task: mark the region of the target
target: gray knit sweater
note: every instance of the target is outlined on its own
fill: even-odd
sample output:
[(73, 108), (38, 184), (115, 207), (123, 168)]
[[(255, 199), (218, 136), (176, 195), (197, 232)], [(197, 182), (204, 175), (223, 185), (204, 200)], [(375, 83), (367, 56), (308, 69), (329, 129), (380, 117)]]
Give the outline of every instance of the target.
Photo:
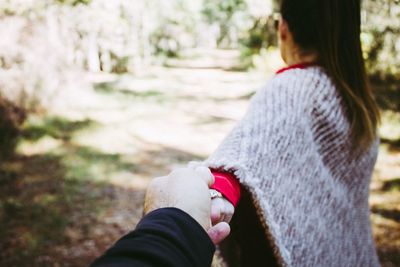
[(371, 233), (370, 214), (368, 203), (369, 185), (378, 150), (378, 141), (359, 156), (352, 154), (349, 123), (346, 117), (343, 102), (337, 90), (330, 79), (320, 67), (310, 67), (306, 69), (292, 69), (276, 76), (252, 98), (249, 108), (245, 116), (230, 133), (214, 153), (203, 164), (211, 167), (234, 171), (241, 184), (250, 190), (261, 221), (264, 225), (266, 234), (273, 244), (275, 255), (282, 266), (360, 267), (379, 266), (378, 260)]

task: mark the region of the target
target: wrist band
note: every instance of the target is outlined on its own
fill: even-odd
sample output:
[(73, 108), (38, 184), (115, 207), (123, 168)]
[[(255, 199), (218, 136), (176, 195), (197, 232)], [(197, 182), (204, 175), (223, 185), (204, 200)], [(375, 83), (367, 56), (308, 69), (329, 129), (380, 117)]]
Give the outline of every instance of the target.
[(240, 183), (232, 173), (213, 170), (212, 169), (212, 173), (215, 179), (215, 183), (211, 187), (211, 189), (214, 189), (221, 193), (223, 197), (224, 197), (235, 207), (236, 207), (239, 201), (240, 197)]

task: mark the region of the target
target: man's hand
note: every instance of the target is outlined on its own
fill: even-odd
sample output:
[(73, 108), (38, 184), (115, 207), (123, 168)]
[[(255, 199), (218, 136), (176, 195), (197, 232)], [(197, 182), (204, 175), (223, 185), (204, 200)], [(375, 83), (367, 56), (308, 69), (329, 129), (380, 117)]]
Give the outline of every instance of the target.
[(203, 228), (207, 230), (211, 227), (210, 214), (210, 209), (211, 201), (209, 192), (209, 188), (214, 182), (214, 178), (208, 168), (202, 167), (194, 169), (184, 168), (173, 171), (168, 176), (156, 178), (151, 182), (147, 190), (145, 201), (144, 210), (145, 214), (159, 208), (170, 207), (178, 208), (186, 212), (198, 222)]
[(229, 235), (230, 229), (228, 223), (222, 222), (211, 227), (211, 200), (209, 191), (209, 187), (214, 183), (214, 178), (209, 169), (205, 167), (199, 167), (195, 168), (184, 168), (173, 171), (168, 176), (156, 178), (151, 182), (147, 190), (144, 207), (144, 213), (146, 214), (156, 209), (170, 207), (178, 208), (186, 212), (198, 222), (208, 233), (212, 241), (217, 244)]

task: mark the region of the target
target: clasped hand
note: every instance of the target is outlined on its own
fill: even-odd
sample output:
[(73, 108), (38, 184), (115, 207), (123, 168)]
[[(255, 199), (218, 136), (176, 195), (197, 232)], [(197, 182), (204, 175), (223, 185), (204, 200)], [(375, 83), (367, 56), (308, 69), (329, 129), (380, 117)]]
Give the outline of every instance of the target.
[(169, 175), (153, 179), (147, 190), (144, 209), (145, 215), (153, 210), (166, 207), (176, 207), (186, 212), (200, 224), (207, 232), (214, 244), (218, 244), (230, 234), (230, 228), (229, 223), (234, 212), (234, 208), (232, 204), (224, 198), (219, 197), (212, 199), (208, 189), (214, 184), (214, 177), (209, 169), (204, 167), (199, 167), (195, 168), (185, 168), (173, 171)]

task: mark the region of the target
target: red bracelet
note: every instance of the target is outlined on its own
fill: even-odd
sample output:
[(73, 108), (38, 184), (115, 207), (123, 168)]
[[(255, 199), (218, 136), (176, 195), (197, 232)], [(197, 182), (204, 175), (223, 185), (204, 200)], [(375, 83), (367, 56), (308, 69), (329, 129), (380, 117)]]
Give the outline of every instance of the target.
[(220, 192), (229, 202), (231, 202), (234, 207), (236, 207), (240, 199), (240, 184), (236, 177), (232, 173), (228, 172), (219, 171), (215, 170), (211, 170), (212, 173), (215, 179), (215, 182), (211, 188), (216, 190)]

